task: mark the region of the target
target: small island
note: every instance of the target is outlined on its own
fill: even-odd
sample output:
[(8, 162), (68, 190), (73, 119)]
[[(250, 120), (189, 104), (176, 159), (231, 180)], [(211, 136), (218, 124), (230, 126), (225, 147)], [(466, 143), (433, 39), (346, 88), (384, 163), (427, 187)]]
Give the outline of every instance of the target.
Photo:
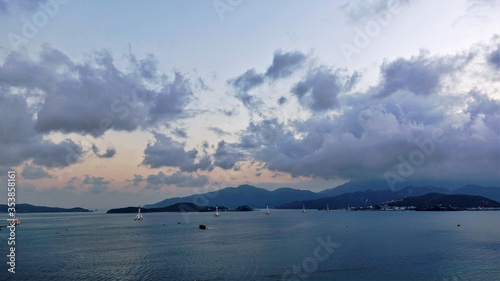
[[(167, 212), (214, 212), (216, 208), (212, 206), (200, 206), (196, 204), (192, 203), (178, 203), (166, 207), (156, 208), (141, 208), (141, 213)], [(139, 208), (140, 207), (127, 207), (121, 208), (111, 209), (107, 211), (108, 214), (119, 213), (137, 213)], [(228, 211), (228, 208), (222, 206), (218, 206), (219, 211)]]
[(254, 209), (252, 207), (245, 205), (241, 206), (240, 206), (233, 210), (231, 211), (240, 212), (254, 211)]

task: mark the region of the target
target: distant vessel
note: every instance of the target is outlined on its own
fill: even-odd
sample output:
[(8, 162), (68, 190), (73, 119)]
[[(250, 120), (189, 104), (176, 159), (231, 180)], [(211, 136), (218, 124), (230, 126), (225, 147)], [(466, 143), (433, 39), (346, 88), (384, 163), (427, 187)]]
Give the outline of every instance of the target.
[(14, 208), (14, 217), (9, 223), (9, 225), (19, 225), (20, 223), (19, 219), (18, 219), (16, 210)]
[(199, 229), (207, 229), (206, 225), (204, 224), (200, 224), (199, 227)]
[(140, 206), (139, 207), (138, 212), (134, 220), (143, 220), (143, 215), (142, 217)]
[(326, 211), (329, 212), (330, 211), (328, 203), (327, 206)]
[(214, 216), (215, 217), (219, 217), (220, 215), (219, 211), (218, 210), (218, 205), (216, 205), (216, 210)]
[(270, 211), (268, 207), (268, 204), (266, 204), (266, 210), (265, 214), (268, 215), (270, 214)]
[(306, 213), (305, 206), (303, 203), (303, 208), (302, 213)]

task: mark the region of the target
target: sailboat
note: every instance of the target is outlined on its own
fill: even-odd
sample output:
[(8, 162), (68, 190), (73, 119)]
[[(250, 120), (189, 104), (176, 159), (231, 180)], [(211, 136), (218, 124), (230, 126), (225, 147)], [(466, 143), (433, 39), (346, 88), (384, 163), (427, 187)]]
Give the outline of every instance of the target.
[(266, 210), (265, 214), (268, 215), (270, 214), (270, 211), (268, 207), (268, 204), (266, 204)]
[(329, 212), (330, 211), (328, 203), (327, 206), (326, 211)]
[(143, 220), (143, 217), (141, 213), (140, 206), (139, 207), (138, 212), (134, 220)]
[(16, 210), (14, 208), (14, 217), (9, 223), (9, 225), (19, 225), (20, 223), (19, 219), (18, 219)]
[(214, 217), (219, 217), (220, 215), (219, 210), (218, 212), (218, 207), (216, 204), (216, 211), (214, 215)]
[(306, 213), (305, 206), (303, 203), (303, 208), (302, 213)]

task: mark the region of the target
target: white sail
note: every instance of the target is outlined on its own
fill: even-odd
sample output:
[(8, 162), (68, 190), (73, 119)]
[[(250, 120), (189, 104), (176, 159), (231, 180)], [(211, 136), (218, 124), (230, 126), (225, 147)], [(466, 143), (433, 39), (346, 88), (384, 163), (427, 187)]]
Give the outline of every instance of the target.
[(143, 220), (143, 217), (141, 213), (140, 206), (139, 207), (138, 212), (134, 220)]
[(266, 210), (265, 214), (268, 215), (270, 214), (270, 211), (268, 207), (268, 204), (266, 204)]
[(303, 208), (302, 213), (306, 213), (305, 206), (303, 203)]
[(330, 211), (329, 206), (327, 203), (327, 209), (325, 209), (329, 212)]
[(16, 210), (14, 208), (14, 216), (13, 221), (12, 219), (9, 223), (9, 225), (19, 225), (20, 223), (19, 219), (18, 219)]
[(218, 210), (218, 205), (216, 205), (216, 211), (214, 215), (214, 217), (219, 217), (220, 215), (219, 211)]

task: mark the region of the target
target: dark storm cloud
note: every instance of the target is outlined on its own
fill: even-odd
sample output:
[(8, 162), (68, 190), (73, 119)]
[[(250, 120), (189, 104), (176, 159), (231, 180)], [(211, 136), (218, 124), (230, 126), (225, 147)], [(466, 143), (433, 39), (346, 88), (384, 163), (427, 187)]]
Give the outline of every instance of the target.
[(299, 82), (293, 87), (292, 92), (299, 100), (302, 105), (307, 107), (314, 111), (322, 111), (332, 109), (338, 106), (338, 95), (351, 89), (356, 82), (359, 75), (357, 73), (350, 75), (346, 74), (344, 70), (339, 69), (335, 70), (325, 67), (318, 67), (318, 68), (311, 70), (303, 80)]
[(96, 137), (109, 130), (126, 131), (133, 131), (139, 128), (147, 128), (188, 116), (184, 111), (185, 107), (191, 100), (193, 95), (190, 80), (186, 75), (179, 72), (168, 78), (155, 67), (156, 61), (152, 55), (139, 63), (131, 62), (133, 69), (127, 72), (118, 69), (111, 55), (106, 52), (93, 52), (84, 63), (74, 62), (63, 53), (48, 46), (43, 46), (37, 61), (22, 52), (10, 52), (0, 67), (0, 85), (26, 89), (28, 93), (43, 90), (43, 96), (36, 106), (38, 110), (35, 125), (36, 130), (43, 134), (58, 131), (65, 133), (91, 134)]
[(25, 99), (23, 97), (5, 92), (5, 89), (0, 89), (0, 119), (3, 123), (0, 127), (0, 166), (15, 166), (20, 164), (26, 160), (32, 159), (34, 164), (51, 168), (56, 167), (65, 167), (81, 161), (83, 155), (83, 151), (80, 145), (75, 143), (70, 139), (66, 139), (59, 143), (55, 143), (45, 139), (34, 130), (35, 120), (29, 109)]
[(201, 175), (194, 177), (193, 175), (187, 174), (181, 172), (177, 172), (171, 175), (167, 175), (160, 171), (157, 175), (153, 174), (148, 176), (146, 180), (147, 182), (145, 189), (159, 190), (163, 185), (174, 185), (178, 187), (201, 187), (209, 183), (208, 179), (205, 175)]
[(202, 157), (196, 162), (198, 151), (194, 149), (187, 151), (185, 149), (185, 143), (180, 143), (163, 134), (157, 133), (155, 135), (156, 142), (153, 144), (148, 144), (144, 152), (145, 155), (142, 164), (151, 167), (149, 168), (172, 167), (177, 167), (182, 171), (191, 172), (199, 170), (208, 170), (212, 169), (212, 164), (210, 159), (207, 155)]
[(441, 79), (446, 75), (457, 71), (467, 65), (474, 56), (474, 52), (464, 55), (460, 55), (448, 57), (429, 57), (424, 54), (414, 57), (409, 60), (402, 58), (389, 62), (384, 63), (381, 68), (382, 79), (380, 85), (380, 89), (376, 96), (382, 97), (390, 95), (400, 90), (405, 90), (418, 95), (430, 95), (434, 94), (441, 89)]
[(111, 182), (105, 180), (104, 177), (92, 177), (86, 174), (82, 184), (88, 186), (88, 191), (94, 193), (101, 193), (107, 190), (109, 188), (108, 184)]
[(23, 167), (23, 171), (22, 171), (21, 175), (23, 179), (32, 180), (40, 179), (45, 178), (52, 178), (52, 176), (46, 172), (43, 168), (38, 166), (27, 164), (26, 163)]
[(93, 144), (92, 145), (92, 150), (97, 157), (102, 158), (111, 158), (116, 154), (116, 150), (113, 148), (107, 148), (105, 153), (101, 154), (99, 148)]

